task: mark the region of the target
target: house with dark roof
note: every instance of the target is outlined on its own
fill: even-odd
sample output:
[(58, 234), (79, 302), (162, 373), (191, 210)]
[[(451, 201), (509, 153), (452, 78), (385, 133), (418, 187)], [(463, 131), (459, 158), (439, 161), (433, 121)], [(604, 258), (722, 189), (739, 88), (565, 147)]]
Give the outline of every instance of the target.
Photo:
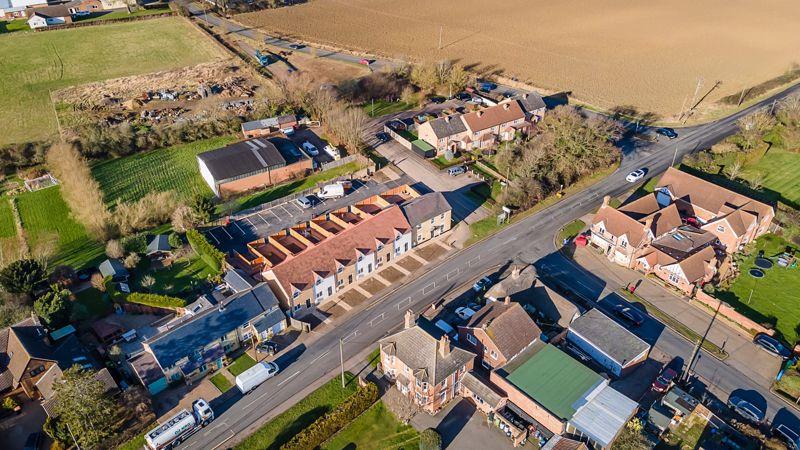
[(295, 127), (298, 123), (297, 116), (293, 114), (289, 114), (269, 118), (245, 122), (242, 125), (242, 131), (245, 138), (252, 138), (266, 136), (279, 131)]
[(426, 412), (434, 414), (457, 395), (460, 383), (472, 366), (475, 354), (453, 345), (450, 341), (449, 337), (423, 317), (415, 321), (414, 311), (408, 310), (405, 316), (404, 329), (379, 341), (380, 357), (383, 371), (399, 391)]
[(411, 227), (412, 234), (411, 238), (414, 246), (419, 245), (444, 233), (450, 230), (452, 225), (452, 207), (441, 192), (436, 191), (413, 198), (401, 204), (400, 207)]
[(442, 154), (448, 149), (454, 152), (467, 149), (469, 132), (460, 115), (448, 115), (443, 117), (427, 121), (418, 126), (417, 130), (419, 138), (429, 144), (436, 149), (437, 154)]
[[(44, 374), (37, 384), (37, 386), (42, 396), (41, 404), (46, 413), (50, 417), (56, 417), (55, 406), (58, 396), (55, 389), (55, 385), (60, 382), (63, 375), (63, 371), (60, 366), (54, 365)], [(113, 395), (119, 391), (119, 387), (108, 369), (104, 367), (94, 373), (94, 378), (102, 384), (104, 388), (104, 392), (109, 395)]]
[(28, 9), (28, 18), (27, 23), (31, 29), (45, 28), (50, 26), (63, 25), (72, 23), (72, 14), (66, 5), (54, 5), (50, 6), (45, 6)]
[(535, 123), (542, 119), (546, 110), (546, 105), (541, 95), (536, 92), (527, 92), (514, 99), (505, 100), (508, 101), (517, 101), (520, 105), (526, 116), (526, 120)]
[(609, 373), (617, 378), (623, 376), (634, 370), (647, 359), (651, 346), (641, 339), (595, 308), (588, 311), (576, 319), (570, 324), (567, 334), (567, 340), (582, 350)]
[[(267, 283), (261, 283), (248, 290), (238, 292), (219, 302), (216, 307), (206, 308), (184, 320), (176, 320), (174, 325), (143, 342), (144, 352), (150, 355), (136, 354), (129, 362), (130, 367), (151, 393), (159, 392), (170, 382), (183, 379), (189, 384), (201, 378), (210, 371), (221, 369), (226, 355), (246, 344), (269, 339), (286, 328), (286, 318), (279, 306), (277, 299)], [(153, 361), (161, 371), (160, 378), (153, 365)]]
[(292, 178), (304, 176), (312, 170), (312, 160), (303, 154), (291, 140), (280, 137), (253, 138), (197, 155), (199, 172), (216, 196), (221, 197), (281, 183)]
[(542, 332), (520, 304), (511, 301), (507, 296), (504, 301), (489, 301), (471, 317), (466, 325), (458, 327), (459, 342), (463, 344), (477, 355), (476, 362), (480, 363), (485, 369), (490, 370), (501, 367), (539, 339)]

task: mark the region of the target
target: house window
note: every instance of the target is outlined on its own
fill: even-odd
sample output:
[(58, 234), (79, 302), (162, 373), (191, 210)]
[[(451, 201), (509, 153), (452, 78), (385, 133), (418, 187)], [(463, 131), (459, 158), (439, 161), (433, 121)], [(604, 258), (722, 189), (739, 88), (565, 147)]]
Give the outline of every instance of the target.
[(669, 280), (673, 283), (677, 284), (680, 280), (678, 276), (674, 274), (670, 274), (669, 276)]
[(493, 349), (490, 354), (491, 358), (495, 360), (499, 359), (498, 358), (498, 355)]
[(377, 251), (379, 251), (383, 249), (383, 244), (379, 244), (377, 247)]
[(443, 404), (447, 399), (447, 391), (445, 390), (446, 391), (442, 391), (440, 395), (440, 400)]
[(322, 280), (323, 279), (317, 279), (316, 284), (316, 285), (320, 285)]
[(433, 218), (431, 218), (430, 221), (431, 224), (433, 224), (435, 219)]
[(295, 291), (292, 296), (293, 298), (297, 298), (300, 294), (300, 291)]
[(445, 378), (442, 383), (442, 389), (446, 389), (448, 384), (447, 380), (449, 379)]
[(311, 306), (311, 301), (312, 300), (308, 299), (306, 301), (306, 308), (310, 308)]
[(299, 311), (301, 309), (302, 305), (295, 305), (294, 307), (294, 311)]
[(340, 279), (341, 280), (338, 280), (337, 284), (338, 286), (342, 286), (344, 284), (344, 280)]
[(627, 246), (627, 241), (623, 240), (620, 243), (620, 245), (622, 248), (626, 248)]
[(717, 227), (717, 231), (720, 232), (725, 232), (725, 227), (721, 225), (718, 225)]
[(481, 360), (481, 364), (486, 370), (490, 370), (492, 369), (491, 365), (488, 364), (485, 360)]
[(332, 295), (333, 287), (329, 286), (328, 289), (327, 295), (330, 296)]
[(30, 371), (29, 373), (31, 377), (33, 377), (45, 371), (44, 365), (40, 365)]
[(337, 273), (342, 273), (344, 268), (344, 266), (340, 266), (337, 270)]
[(358, 262), (364, 261), (363, 260), (363, 255), (360, 255), (358, 258)]
[(348, 284), (352, 283), (353, 281), (353, 277), (354, 276), (350, 275), (348, 277)]
[(466, 336), (467, 341), (474, 345), (477, 345), (477, 339), (470, 333), (469, 332)]
[(601, 226), (600, 228), (599, 226), (599, 234), (603, 235), (606, 234), (606, 230)]
[(321, 291), (317, 293), (316, 298), (318, 299), (322, 297), (323, 296), (323, 292)]

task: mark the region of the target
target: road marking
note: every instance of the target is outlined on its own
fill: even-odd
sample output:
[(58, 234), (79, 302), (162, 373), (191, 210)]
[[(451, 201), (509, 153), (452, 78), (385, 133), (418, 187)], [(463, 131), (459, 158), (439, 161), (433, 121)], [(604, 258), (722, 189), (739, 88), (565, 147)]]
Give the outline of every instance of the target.
[(468, 262), (468, 266), (470, 267), (480, 259), (480, 255), (477, 256)]
[(210, 229), (207, 234), (211, 236), (218, 245), (220, 242), (214, 235), (213, 233), (213, 229)]
[(381, 322), (385, 319), (385, 313), (382, 313), (380, 314), (369, 321), (370, 326), (373, 327)]
[(446, 277), (446, 280), (448, 280), (452, 277), (450, 276), (455, 276), (459, 274), (460, 270), (460, 268), (458, 268), (448, 273)]
[(269, 223), (261, 214), (257, 214), (258, 217), (268, 225), (269, 225)]
[(429, 293), (426, 291), (433, 290), (431, 289), (435, 288), (435, 282), (433, 282), (428, 285), (425, 286), (422, 291), (423, 295), (427, 295)]
[(346, 342), (348, 340), (357, 336), (359, 332), (358, 330), (354, 330), (353, 332), (346, 336), (347, 337), (342, 338), (342, 342)]
[(240, 232), (244, 235), (246, 234), (242, 228), (238, 225), (237, 221), (234, 221), (232, 222)]
[(221, 442), (212, 448), (212, 450), (215, 450), (221, 446), (226, 442), (235, 436), (235, 433), (231, 430), (230, 429), (228, 430), (231, 434)]
[(253, 223), (249, 218), (250, 217), (245, 217), (244, 219), (252, 226), (255, 228), (255, 225)]
[(278, 384), (277, 386), (281, 386), (283, 384), (287, 382), (300, 373), (300, 371), (297, 371), (291, 375)]
[(309, 365), (313, 365), (315, 362), (324, 357), (328, 354), (329, 354), (330, 351), (327, 351), (325, 352), (316, 358), (311, 361)]
[(220, 229), (227, 235), (229, 239), (233, 239), (232, 235), (227, 231), (225, 227), (221, 227)]
[(398, 311), (403, 307), (406, 305), (410, 305), (411, 301), (411, 298), (409, 297), (405, 299), (398, 302), (396, 306)]

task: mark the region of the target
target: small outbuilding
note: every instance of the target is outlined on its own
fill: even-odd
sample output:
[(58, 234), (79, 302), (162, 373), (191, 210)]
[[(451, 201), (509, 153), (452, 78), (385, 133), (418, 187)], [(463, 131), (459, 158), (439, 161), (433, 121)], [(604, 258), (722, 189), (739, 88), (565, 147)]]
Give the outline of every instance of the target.
[(119, 259), (107, 259), (101, 263), (99, 267), (99, 271), (104, 278), (111, 277), (112, 282), (127, 282), (129, 275), (128, 271)]
[(588, 354), (601, 366), (617, 377), (625, 375), (647, 359), (651, 346), (597, 309), (592, 309), (576, 319), (569, 325), (567, 340)]

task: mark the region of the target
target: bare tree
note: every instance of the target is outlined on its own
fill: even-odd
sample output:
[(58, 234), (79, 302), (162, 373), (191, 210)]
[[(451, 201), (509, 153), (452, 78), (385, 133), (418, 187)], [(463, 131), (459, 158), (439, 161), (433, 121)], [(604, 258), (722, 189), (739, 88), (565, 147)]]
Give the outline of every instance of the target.
[(155, 284), (155, 279), (152, 275), (148, 274), (143, 276), (140, 282), (140, 285), (145, 289), (149, 291)]
[(765, 180), (765, 175), (761, 172), (756, 172), (749, 180), (750, 187), (755, 190), (759, 190), (763, 187)]
[(114, 259), (121, 259), (124, 255), (124, 251), (123, 247), (119, 241), (112, 239), (107, 242), (105, 252), (108, 257)]
[(118, 202), (114, 214), (114, 221), (122, 235), (128, 235), (133, 232), (150, 228), (167, 222), (178, 205), (177, 195), (172, 191), (154, 192), (149, 193), (139, 200), (132, 203), (128, 203)]
[(743, 167), (741, 160), (737, 158), (730, 164), (725, 167), (725, 173), (727, 174), (728, 178), (732, 180), (736, 180), (740, 174)]
[(171, 222), (174, 229), (181, 233), (185, 233), (187, 230), (195, 228), (199, 224), (199, 220), (194, 209), (188, 206), (181, 206), (176, 208), (171, 217)]

